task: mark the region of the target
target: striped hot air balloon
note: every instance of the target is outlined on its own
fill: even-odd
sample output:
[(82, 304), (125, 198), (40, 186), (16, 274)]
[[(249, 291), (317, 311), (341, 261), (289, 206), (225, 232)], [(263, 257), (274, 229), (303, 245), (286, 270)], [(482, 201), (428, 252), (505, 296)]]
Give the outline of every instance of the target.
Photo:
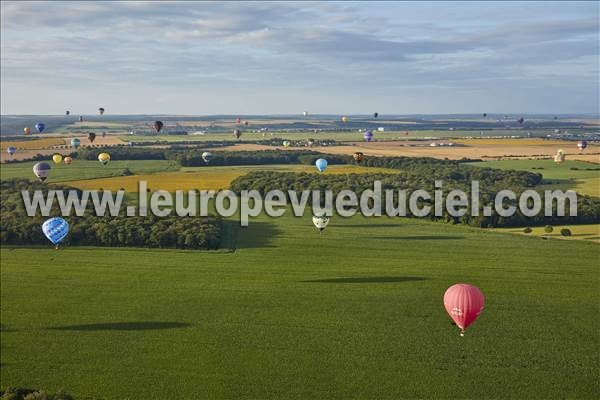
[(42, 230), (45, 236), (58, 248), (59, 243), (67, 236), (69, 229), (69, 224), (62, 218), (58, 217), (54, 217), (45, 221), (42, 226)]
[(39, 162), (34, 165), (33, 170), (34, 173), (38, 179), (42, 182), (46, 180), (50, 173), (51, 168), (50, 164), (49, 164), (45, 162)]

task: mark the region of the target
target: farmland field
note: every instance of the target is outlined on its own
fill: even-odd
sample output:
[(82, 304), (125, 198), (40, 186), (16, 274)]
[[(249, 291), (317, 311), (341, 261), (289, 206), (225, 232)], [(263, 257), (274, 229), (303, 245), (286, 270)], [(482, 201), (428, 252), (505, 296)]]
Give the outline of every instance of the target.
[(545, 185), (544, 183), (539, 189), (571, 189), (583, 194), (600, 197), (600, 165), (581, 161), (570, 161), (568, 160), (561, 164), (557, 164), (550, 160), (504, 160), (500, 161), (493, 161), (469, 163), (468, 165), (490, 167), (490, 168), (524, 170), (543, 174)]
[(16, 147), (18, 150), (21, 149), (29, 150), (30, 149), (45, 149), (50, 148), (54, 146), (66, 144), (65, 139), (53, 137), (54, 138), (42, 138), (29, 140), (17, 141), (4, 141), (0, 142), (0, 149), (4, 151), (10, 146)]
[[(535, 227), (531, 228), (532, 232), (530, 233), (524, 233), (522, 228), (496, 228), (495, 230), (502, 232), (507, 232), (517, 234), (535, 236), (539, 236), (548, 238), (568, 240), (582, 240), (600, 243), (600, 224), (591, 224), (587, 225), (553, 226), (553, 232), (549, 233), (544, 231), (544, 227)], [(572, 232), (572, 236), (562, 236), (560, 232), (562, 228), (567, 228)]]
[[(255, 218), (248, 228), (237, 228), (234, 253), (116, 248), (37, 248), (3, 247), (1, 269), (2, 335), (1, 385), (65, 389), (78, 398), (433, 398), (487, 398), (492, 392), (495, 398), (593, 398), (599, 391), (597, 352), (600, 337), (598, 245), (593, 243), (544, 240), (464, 227), (401, 219), (356, 217), (334, 220), (323, 234), (316, 232), (308, 217)], [(486, 310), (462, 339), (444, 311), (441, 299), (446, 288), (457, 282), (475, 283), (486, 294)]]

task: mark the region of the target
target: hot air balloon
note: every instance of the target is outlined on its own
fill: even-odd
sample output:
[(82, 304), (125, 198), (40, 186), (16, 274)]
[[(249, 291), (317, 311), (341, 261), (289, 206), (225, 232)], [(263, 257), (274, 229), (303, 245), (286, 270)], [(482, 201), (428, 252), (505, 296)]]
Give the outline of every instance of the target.
[(554, 116), (554, 120), (557, 120), (559, 118), (556, 116)]
[(483, 113), (483, 117), (486, 118), (487, 117), (487, 113)]
[(326, 159), (320, 158), (318, 159), (317, 159), (315, 163), (316, 167), (321, 173), (325, 171), (327, 167), (328, 163)]
[(368, 130), (367, 132), (366, 130), (363, 136), (365, 141), (369, 142), (371, 141), (373, 137), (373, 133), (372, 132)]
[(76, 138), (72, 138), (70, 143), (73, 148), (76, 149), (79, 147), (80, 147), (80, 139)]
[(241, 119), (239, 116), (236, 120), (236, 123), (239, 124), (241, 123)]
[(577, 146), (582, 153), (588, 145), (588, 142), (585, 140), (580, 140), (582, 141), (578, 141)]
[(284, 140), (286, 141), (282, 141), (284, 142), (282, 143), (285, 148), (286, 146), (286, 148), (290, 146), (290, 141)]
[(344, 116), (342, 116), (341, 119), (342, 122), (345, 123), (348, 121), (348, 117)]
[(234, 131), (234, 135), (238, 140), (241, 136), (241, 130), (239, 129), (235, 129)]
[(455, 284), (446, 290), (443, 300), (445, 309), (452, 319), (461, 330), (460, 336), (464, 336), (465, 329), (475, 321), (483, 310), (485, 301), (483, 293), (477, 287), (467, 284)]
[(51, 167), (48, 163), (44, 162), (39, 162), (34, 165), (33, 170), (34, 173), (38, 179), (42, 182), (46, 180), (50, 173)]
[(79, 116), (79, 122), (83, 122), (83, 116)]
[(155, 121), (154, 124), (154, 128), (158, 134), (160, 132), (164, 125), (162, 121)]
[(313, 215), (312, 219), (313, 223), (320, 233), (325, 229), (328, 224), (330, 220), (330, 218), (325, 215)]
[(107, 134), (105, 130), (104, 132), (103, 130), (102, 135), (103, 138), (106, 137)]
[(248, 126), (249, 124), (249, 122), (248, 121), (244, 121), (244, 126)]
[(109, 154), (104, 152), (105, 153), (101, 153), (98, 155), (98, 159), (102, 164), (103, 165), (107, 165), (110, 160), (110, 156)]
[(45, 124), (40, 122), (38, 122), (35, 126), (36, 129), (38, 133), (41, 133), (45, 128)]
[(55, 164), (59, 164), (61, 163), (63, 159), (62, 155), (57, 153), (52, 156), (52, 159)]
[(68, 165), (72, 163), (73, 159), (71, 157), (67, 156), (68, 157), (64, 157), (63, 162)]
[(358, 163), (362, 162), (362, 161), (364, 158), (364, 154), (361, 152), (355, 152), (353, 155), (354, 160)]
[(7, 149), (7, 153), (11, 156), (15, 154), (17, 150), (17, 148), (13, 146), (9, 146)]
[(524, 118), (522, 117), (517, 120), (517, 121), (519, 124), (523, 124), (524, 122)]
[(96, 137), (96, 134), (94, 132), (90, 132), (88, 135), (88, 139), (93, 143)]
[(565, 154), (563, 150), (561, 149), (559, 149), (554, 157), (554, 162), (558, 164), (562, 163), (565, 159)]
[(98, 108), (99, 114), (102, 115), (104, 114), (105, 110), (103, 107), (99, 107), (101, 108)]
[(307, 110), (306, 112), (305, 110), (303, 113), (303, 117), (304, 115), (306, 117), (308, 114)]
[(58, 217), (54, 217), (49, 219), (44, 222), (42, 226), (42, 230), (45, 236), (58, 248), (59, 243), (67, 236), (69, 229), (69, 224), (62, 218)]
[(23, 129), (24, 135), (29, 135), (31, 133), (31, 129), (28, 127), (24, 127)]
[(375, 112), (373, 115), (374, 118), (377, 118), (379, 116), (378, 112)]
[(69, 116), (70, 115), (70, 111), (68, 110), (66, 110), (65, 113), (66, 116)]
[(202, 158), (204, 162), (208, 164), (212, 158), (212, 156), (213, 156), (211, 152), (203, 152), (202, 154)]

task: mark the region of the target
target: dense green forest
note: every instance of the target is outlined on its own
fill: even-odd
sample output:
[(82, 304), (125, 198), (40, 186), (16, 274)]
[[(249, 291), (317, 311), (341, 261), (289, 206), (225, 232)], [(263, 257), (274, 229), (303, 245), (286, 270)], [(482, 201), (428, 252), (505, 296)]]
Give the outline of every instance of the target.
[[(145, 216), (126, 217), (123, 209), (121, 215), (113, 217), (107, 214), (102, 217), (93, 214), (91, 200), (83, 217), (71, 216), (67, 218), (70, 225), (70, 232), (63, 244), (99, 246), (116, 246), (164, 248), (201, 249), (216, 249), (220, 246), (222, 231), (222, 223), (220, 219), (212, 217), (180, 217), (173, 213), (167, 217)], [(17, 179), (0, 182), (0, 242), (4, 244), (49, 244), (41, 229), (42, 224), (47, 217), (42, 217), (39, 212), (33, 217), (27, 216), (20, 190), (42, 190), (46, 195), (49, 188), (40, 183)], [(61, 215), (56, 200), (50, 215), (55, 216)], [(74, 189), (64, 186), (52, 186), (51, 189), (65, 191)]]

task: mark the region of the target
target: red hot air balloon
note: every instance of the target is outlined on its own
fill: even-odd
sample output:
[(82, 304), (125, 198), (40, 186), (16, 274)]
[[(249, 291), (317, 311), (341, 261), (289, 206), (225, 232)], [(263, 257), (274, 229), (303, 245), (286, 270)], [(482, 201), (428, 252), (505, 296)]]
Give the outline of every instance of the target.
[(461, 336), (464, 336), (465, 329), (475, 321), (483, 310), (485, 301), (483, 293), (477, 287), (467, 284), (456, 284), (447, 289), (444, 295), (444, 305), (446, 310), (452, 319), (461, 330)]
[(241, 120), (242, 119), (238, 117), (236, 120), (236, 123), (239, 124), (240, 124)]

